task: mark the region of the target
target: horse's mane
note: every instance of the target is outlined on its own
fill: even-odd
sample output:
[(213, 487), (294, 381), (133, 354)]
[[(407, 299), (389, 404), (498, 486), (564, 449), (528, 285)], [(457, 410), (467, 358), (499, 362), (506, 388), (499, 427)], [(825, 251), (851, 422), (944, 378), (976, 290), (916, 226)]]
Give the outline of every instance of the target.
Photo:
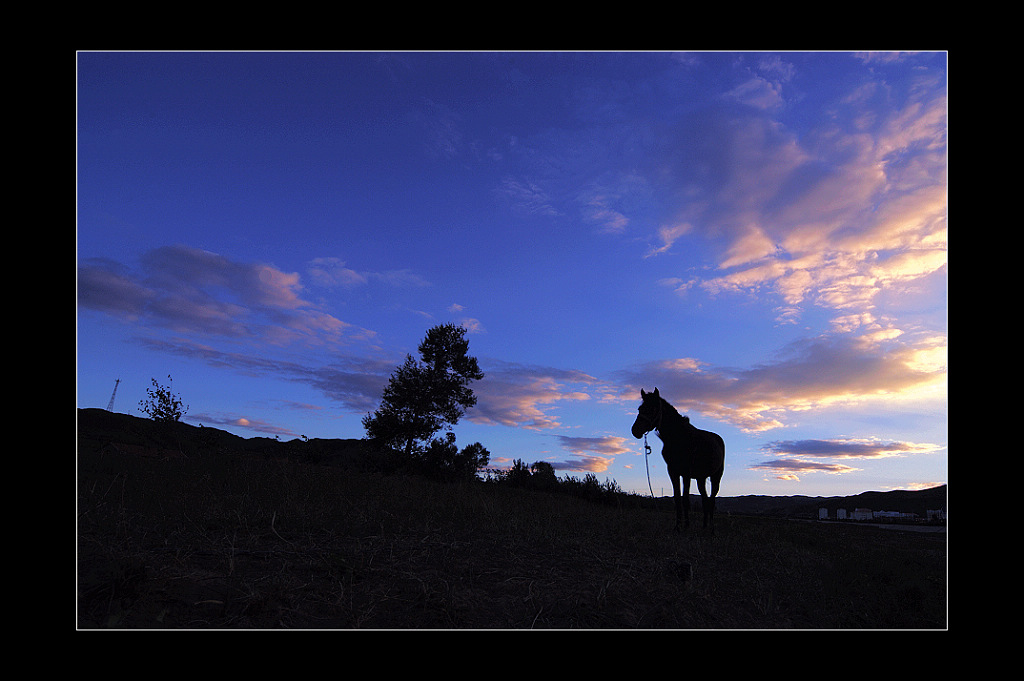
[(667, 411), (671, 414), (681, 417), (689, 421), (689, 417), (682, 416), (676, 408), (672, 406), (668, 399), (659, 395), (658, 397), (662, 402), (662, 407), (663, 413)]
[(681, 415), (676, 408), (672, 405), (663, 397), (658, 396), (662, 403), (663, 419), (665, 414), (671, 415), (682, 420), (684, 424), (689, 424), (689, 416)]

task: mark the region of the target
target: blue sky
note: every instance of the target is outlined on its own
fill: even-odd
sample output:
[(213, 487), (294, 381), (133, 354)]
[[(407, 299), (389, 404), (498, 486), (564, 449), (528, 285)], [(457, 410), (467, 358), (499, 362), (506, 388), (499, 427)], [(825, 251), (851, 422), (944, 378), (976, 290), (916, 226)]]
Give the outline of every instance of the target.
[[(648, 493), (642, 443), (629, 435), (642, 389), (656, 388), (697, 426), (722, 434), (728, 451), (721, 495), (762, 494), (829, 495), (925, 486), (947, 482), (947, 55), (943, 53), (791, 52), (400, 52), (84, 53), (77, 54), (77, 407), (105, 407), (119, 378), (115, 411), (136, 414), (151, 379), (168, 382), (190, 408), (185, 420), (244, 436), (359, 438), (389, 376), (434, 324), (462, 323), (486, 377), (473, 386), (479, 400), (455, 429), (460, 446), (479, 441), (489, 449), (493, 466), (548, 460), (560, 474), (614, 479), (624, 489)], [(670, 488), (656, 437), (649, 470), (656, 495)]]

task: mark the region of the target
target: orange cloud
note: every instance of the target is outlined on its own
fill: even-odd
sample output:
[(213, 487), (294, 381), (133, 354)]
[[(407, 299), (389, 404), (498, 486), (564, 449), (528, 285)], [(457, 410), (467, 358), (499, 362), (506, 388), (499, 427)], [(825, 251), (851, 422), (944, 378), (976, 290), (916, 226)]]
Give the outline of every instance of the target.
[(624, 399), (633, 400), (641, 387), (659, 387), (663, 395), (681, 412), (695, 412), (730, 423), (747, 432), (759, 432), (782, 427), (788, 414), (843, 404), (944, 397), (946, 387), (945, 338), (933, 336), (912, 341), (886, 334), (871, 334), (861, 337), (842, 334), (808, 339), (793, 343), (776, 360), (746, 369), (727, 369), (693, 365), (690, 361), (668, 360), (652, 362), (621, 372)]
[(579, 454), (591, 452), (606, 456), (612, 457), (623, 454), (635, 452), (633, 442), (625, 437), (613, 436), (590, 437), (556, 436), (562, 447), (571, 452)]

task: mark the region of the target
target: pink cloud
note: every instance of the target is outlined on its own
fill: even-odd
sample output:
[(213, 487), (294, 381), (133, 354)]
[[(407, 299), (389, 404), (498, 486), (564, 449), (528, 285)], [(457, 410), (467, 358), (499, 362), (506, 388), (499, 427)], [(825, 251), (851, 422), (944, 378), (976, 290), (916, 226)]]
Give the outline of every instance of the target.
[(545, 429), (558, 427), (561, 423), (555, 411), (561, 403), (592, 399), (587, 388), (597, 383), (596, 379), (581, 372), (528, 366), (511, 363), (500, 363), (495, 367), (485, 370), (485, 378), (473, 386), (478, 399), (477, 405), (466, 413), (467, 419), (476, 423), (523, 427), (533, 429)]
[(878, 439), (862, 439), (840, 438), (836, 439), (813, 439), (790, 441), (778, 441), (769, 443), (762, 448), (779, 458), (752, 464), (748, 469), (775, 472), (777, 480), (799, 480), (800, 475), (812, 473), (843, 474), (861, 470), (843, 462), (930, 453), (944, 449), (940, 445)]
[(836, 310), (871, 310), (877, 303), (880, 293), (935, 273), (945, 266), (947, 197), (946, 168), (946, 96), (934, 88), (915, 90), (902, 107), (886, 115), (877, 104), (885, 94), (874, 85), (847, 98), (845, 112), (799, 138), (763, 116), (740, 117), (713, 125), (720, 181), (690, 197), (689, 207), (677, 219), (700, 227), (700, 234), (722, 247), (717, 261), (721, 275), (705, 278), (676, 278), (680, 294), (697, 287), (715, 295), (732, 292), (778, 295), (788, 307), (808, 303)]

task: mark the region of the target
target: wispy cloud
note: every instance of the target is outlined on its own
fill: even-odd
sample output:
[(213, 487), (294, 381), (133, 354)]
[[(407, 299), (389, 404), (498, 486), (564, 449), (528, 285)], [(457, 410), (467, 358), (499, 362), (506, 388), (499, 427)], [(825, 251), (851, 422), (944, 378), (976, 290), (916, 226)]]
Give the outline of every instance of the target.
[(610, 457), (628, 453), (635, 453), (631, 441), (625, 437), (615, 436), (584, 437), (557, 435), (555, 436), (563, 448), (574, 453), (581, 454), (589, 452), (603, 456)]
[(190, 413), (186, 420), (196, 422), (206, 426), (242, 428), (263, 435), (294, 438), (299, 435), (292, 431), (261, 419), (249, 418), (233, 415), (205, 413)]
[(847, 459), (863, 459), (891, 457), (933, 452), (943, 448), (939, 445), (876, 439), (848, 439), (816, 439), (777, 441), (768, 443), (762, 448), (773, 454), (781, 456)]
[(365, 285), (372, 281), (380, 282), (390, 286), (399, 287), (403, 286), (424, 287), (430, 285), (429, 281), (409, 269), (374, 271), (357, 271), (347, 267), (345, 261), (335, 257), (323, 257), (312, 260), (307, 266), (307, 273), (312, 284), (327, 288), (341, 287), (350, 288)]
[(595, 473), (606, 472), (613, 461), (613, 458), (588, 455), (583, 455), (577, 458), (550, 462), (552, 466), (555, 470), (565, 471)]
[(753, 107), (761, 109), (772, 109), (783, 106), (784, 102), (777, 85), (762, 77), (754, 76), (726, 93), (726, 96)]
[(692, 230), (692, 226), (687, 223), (678, 224), (663, 226), (659, 228), (658, 235), (660, 242), (660, 246), (652, 246), (644, 257), (647, 258), (664, 253), (670, 250), (677, 240), (688, 232)]
[[(400, 362), (396, 359), (359, 357), (334, 354), (329, 364), (321, 365), (310, 362), (280, 359), (267, 355), (228, 351), (182, 338), (168, 340), (140, 337), (135, 342), (150, 349), (202, 361), (214, 368), (231, 370), (240, 374), (287, 380), (307, 385), (317, 390), (346, 412), (364, 414), (376, 409), (389, 378)], [(480, 361), (486, 377), (472, 385), (478, 404), (467, 411), (465, 419), (478, 424), (497, 425), (540, 430), (556, 428), (563, 425), (556, 409), (562, 404), (595, 399), (590, 393), (606, 391), (607, 387), (595, 378), (578, 371), (524, 365), (494, 360)], [(622, 438), (606, 438), (603, 453), (611, 454)], [(593, 447), (598, 448), (599, 440), (593, 440)]]
[(176, 332), (235, 338), (256, 338), (271, 345), (285, 345), (298, 342), (315, 345), (340, 343), (371, 338), (374, 332), (342, 321), (302, 297), (304, 289), (298, 273), (285, 272), (269, 264), (236, 262), (217, 254), (185, 246), (169, 246), (151, 250), (142, 257), (138, 274), (110, 260), (88, 260), (80, 263), (78, 271), (78, 301), (80, 306), (131, 321), (172, 329)]
[(624, 437), (611, 436), (582, 437), (578, 436), (554, 435), (561, 447), (577, 456), (572, 458), (550, 462), (556, 470), (588, 472), (597, 473), (606, 471), (615, 461), (618, 456), (636, 452), (630, 440)]
[(584, 217), (590, 222), (598, 224), (601, 232), (612, 234), (621, 234), (625, 232), (630, 220), (618, 210), (612, 207), (609, 198), (603, 195), (590, 197), (586, 202), (583, 208)]
[(759, 470), (773, 473), (776, 480), (799, 481), (799, 476), (803, 474), (819, 472), (831, 474), (840, 474), (856, 472), (861, 469), (841, 464), (818, 462), (810, 462), (799, 460), (780, 459), (756, 464), (748, 467), (752, 470)]
[[(464, 316), (457, 317), (457, 323), (461, 326), (466, 329), (467, 333), (473, 334), (486, 333), (486, 330), (480, 320), (472, 317)], [(453, 303), (446, 308), (449, 313), (457, 315), (465, 310), (465, 306), (457, 303)]]
[[(688, 154), (696, 163), (678, 167), (678, 185), (691, 188), (679, 219), (700, 234), (723, 244), (717, 263), (720, 274), (705, 278), (678, 278), (680, 293), (698, 287), (714, 294), (734, 291), (774, 293), (788, 308), (807, 303), (838, 310), (871, 310), (881, 294), (941, 271), (946, 263), (946, 101), (943, 87), (910, 88), (901, 106), (890, 106), (895, 95), (876, 83), (851, 91), (813, 128), (799, 134), (766, 115), (730, 113), (715, 121), (694, 120), (710, 138), (699, 143), (680, 136), (676, 144), (707, 151)], [(754, 79), (731, 93), (735, 96), (769, 98), (776, 89)], [(706, 181), (701, 185), (686, 180), (703, 167)], [(670, 244), (661, 232), (655, 252), (664, 252)]]
[(446, 159), (454, 159), (462, 153), (465, 145), (464, 136), (461, 130), (461, 123), (460, 116), (449, 107), (432, 100), (424, 98), (421, 107), (412, 114), (424, 128), (425, 134), (424, 147), (429, 154)]
[(490, 360), (484, 368), (485, 377), (473, 386), (478, 398), (477, 405), (467, 413), (466, 418), (474, 423), (521, 427), (531, 429), (547, 429), (562, 425), (554, 411), (560, 403), (588, 400), (593, 397), (586, 391), (598, 382), (596, 378), (577, 371), (569, 371), (545, 367), (530, 366)]
[(482, 323), (478, 319), (469, 317), (464, 317), (459, 319), (459, 325), (466, 329), (468, 333), (473, 334), (485, 333), (486, 331)]
[[(761, 449), (779, 458), (752, 464), (748, 468), (774, 473), (778, 479), (796, 481), (803, 474), (822, 472), (830, 474), (842, 474), (861, 470), (844, 462), (864, 461), (872, 459), (930, 453), (942, 450), (942, 445), (875, 439), (844, 439), (817, 439), (778, 441), (768, 443)], [(827, 458), (833, 461), (820, 461)]]
[(545, 190), (533, 181), (511, 177), (506, 177), (502, 181), (497, 191), (499, 195), (504, 197), (513, 209), (520, 212), (533, 215), (557, 216), (562, 214), (560, 210), (556, 208), (552, 199)]
[(272, 357), (266, 354), (254, 355), (247, 352), (231, 352), (182, 338), (166, 340), (142, 337), (135, 340), (137, 344), (160, 352), (179, 355), (203, 362), (216, 369), (228, 369), (239, 374), (292, 381), (311, 386), (347, 412), (364, 414), (371, 412), (378, 406), (382, 392), (391, 373), (397, 365), (397, 361), (333, 354), (330, 364), (317, 365)]
[(345, 262), (338, 258), (330, 257), (316, 258), (308, 264), (307, 271), (313, 284), (325, 287), (341, 286), (346, 287), (357, 286), (366, 284), (368, 280), (367, 276), (345, 266)]

